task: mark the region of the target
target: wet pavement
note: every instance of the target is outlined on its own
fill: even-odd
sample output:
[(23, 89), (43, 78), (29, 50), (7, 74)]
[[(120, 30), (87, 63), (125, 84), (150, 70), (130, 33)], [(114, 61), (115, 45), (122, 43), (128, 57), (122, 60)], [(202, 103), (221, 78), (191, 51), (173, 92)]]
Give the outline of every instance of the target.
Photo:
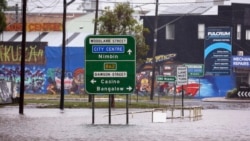
[[(18, 107), (7, 106), (3, 108), (0, 108), (0, 140), (3, 141), (82, 141), (135, 141), (160, 141), (164, 140), (177, 141), (191, 141), (195, 140), (204, 141), (246, 141), (250, 140), (250, 127), (249, 123), (250, 119), (250, 102), (245, 102), (241, 103), (237, 102), (225, 102), (193, 100), (185, 100), (185, 106), (200, 105), (204, 106), (202, 113), (202, 119), (195, 121), (188, 119), (190, 118), (178, 119), (166, 119), (166, 122), (157, 123), (152, 121), (152, 112), (147, 112), (153, 109), (129, 109), (130, 114), (129, 117), (129, 125), (126, 124), (126, 109), (117, 109), (115, 108), (111, 110), (112, 117), (111, 120), (111, 124), (109, 124), (108, 109), (95, 109), (95, 124), (92, 124), (92, 109), (65, 109), (62, 111), (59, 109), (43, 109), (32, 106), (26, 106), (23, 115), (18, 114)], [(180, 111), (174, 111), (178, 114)], [(180, 101), (176, 101), (177, 105)]]

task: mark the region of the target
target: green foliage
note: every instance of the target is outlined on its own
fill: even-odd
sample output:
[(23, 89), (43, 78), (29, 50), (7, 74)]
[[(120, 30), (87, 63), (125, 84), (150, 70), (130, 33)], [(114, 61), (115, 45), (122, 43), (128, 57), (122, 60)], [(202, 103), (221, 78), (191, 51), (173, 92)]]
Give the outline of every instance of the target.
[(0, 0), (0, 12), (4, 11), (7, 7), (7, 3), (6, 0)]
[(237, 89), (235, 88), (233, 89), (228, 91), (226, 95), (226, 98), (233, 98), (237, 97)]
[[(29, 105), (39, 108), (59, 108), (60, 106), (60, 95), (51, 95), (47, 94), (43, 95), (39, 94), (25, 94), (24, 101), (24, 105), (28, 106)], [(88, 95), (65, 95), (64, 106), (64, 108), (92, 108), (92, 103), (87, 100), (88, 99)], [(129, 108), (166, 108), (166, 106), (164, 103), (160, 104), (149, 101), (149, 97), (140, 97), (142, 96), (137, 97), (137, 95), (131, 95), (129, 98)], [(96, 100), (95, 103), (95, 108), (108, 108), (109, 106), (108, 99), (108, 95), (95, 95)], [(115, 95), (116, 100), (115, 103), (115, 108), (126, 108), (126, 95)], [(18, 103), (10, 104), (7, 105), (9, 106), (17, 106)], [(160, 99), (165, 100), (169, 100), (169, 97), (163, 97)], [(0, 103), (0, 108), (6, 105), (1, 105)], [(98, 99), (102, 99), (99, 102)]]
[[(64, 108), (92, 108), (92, 103), (88, 102), (70, 102), (66, 101), (64, 104)], [(149, 103), (137, 102), (139, 103), (133, 103), (129, 105), (129, 108), (139, 108), (143, 109), (152, 108), (161, 108), (166, 107), (165, 105), (161, 105)], [(38, 107), (39, 108), (59, 108), (59, 104), (54, 102), (54, 103), (42, 101), (36, 101), (34, 100), (31, 102), (36, 103), (42, 105), (42, 103), (47, 103), (42, 106)], [(109, 106), (108, 102), (95, 102), (95, 108), (109, 108)], [(124, 102), (116, 102), (115, 104), (115, 108), (126, 108), (126, 103)], [(26, 105), (27, 104), (32, 101), (26, 101)]]
[(98, 24), (98, 29), (97, 29), (100, 35), (133, 35), (136, 41), (136, 47), (137, 53), (136, 57), (137, 61), (137, 64), (142, 64), (145, 60), (149, 47), (145, 42), (144, 34), (150, 33), (148, 32), (150, 31), (142, 26), (137, 20), (133, 18), (132, 13), (133, 15), (134, 11), (130, 6), (129, 3), (119, 3), (113, 8), (115, 9), (111, 10), (110, 7), (106, 7), (101, 16), (96, 20)]
[[(59, 108), (60, 105), (59, 104), (58, 100), (54, 100), (38, 99), (33, 99), (29, 100), (25, 100), (24, 104), (27, 105), (34, 105), (38, 108)], [(129, 108), (143, 108), (141, 109), (148, 108), (163, 108), (167, 106), (163, 104), (161, 105), (159, 105), (156, 103), (143, 102), (143, 100), (139, 100), (142, 102), (132, 102), (129, 104)], [(77, 100), (73, 101), (65, 101), (64, 104), (64, 108), (92, 108), (92, 103), (90, 102), (85, 102)], [(109, 106), (108, 100), (107, 102), (95, 102), (95, 108), (108, 108)], [(126, 104), (125, 101), (121, 101), (119, 102), (115, 102), (115, 108), (126, 108)], [(12, 104), (15, 105), (17, 104)]]
[(1, 34), (4, 30), (6, 26), (6, 21), (5, 14), (2, 12), (6, 9), (7, 5), (6, 0), (0, 0), (0, 32)]

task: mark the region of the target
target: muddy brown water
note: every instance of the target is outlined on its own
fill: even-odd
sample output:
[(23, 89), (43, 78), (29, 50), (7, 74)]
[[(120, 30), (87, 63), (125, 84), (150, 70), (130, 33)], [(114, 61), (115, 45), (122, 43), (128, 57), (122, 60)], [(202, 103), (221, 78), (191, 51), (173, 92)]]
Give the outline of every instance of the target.
[(58, 109), (54, 109), (26, 108), (23, 115), (18, 114), (18, 107), (5, 107), (0, 109), (0, 140), (3, 141), (78, 141), (140, 141), (160, 141), (164, 140), (179, 141), (188, 141), (192, 140), (209, 141), (245, 141), (250, 140), (250, 127), (249, 123), (250, 119), (250, 110), (246, 108), (242, 109), (206, 109), (202, 110), (202, 119), (195, 121), (185, 118), (172, 120), (166, 119), (166, 122), (160, 123), (152, 122), (152, 112), (144, 112), (152, 109), (129, 109), (129, 112), (135, 113), (129, 115), (129, 124), (126, 124), (126, 109), (112, 109), (110, 114), (123, 114), (121, 115), (111, 117), (111, 124), (109, 124), (108, 109), (95, 109), (95, 123), (92, 125), (92, 109), (65, 109), (62, 111)]

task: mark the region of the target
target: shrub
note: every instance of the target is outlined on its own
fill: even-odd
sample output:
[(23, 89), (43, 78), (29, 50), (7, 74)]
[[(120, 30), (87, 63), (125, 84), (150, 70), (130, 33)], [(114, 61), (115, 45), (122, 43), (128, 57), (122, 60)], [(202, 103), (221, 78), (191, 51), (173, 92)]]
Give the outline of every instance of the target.
[(238, 97), (237, 94), (237, 89), (235, 88), (233, 89), (228, 91), (226, 97), (227, 98), (234, 98)]

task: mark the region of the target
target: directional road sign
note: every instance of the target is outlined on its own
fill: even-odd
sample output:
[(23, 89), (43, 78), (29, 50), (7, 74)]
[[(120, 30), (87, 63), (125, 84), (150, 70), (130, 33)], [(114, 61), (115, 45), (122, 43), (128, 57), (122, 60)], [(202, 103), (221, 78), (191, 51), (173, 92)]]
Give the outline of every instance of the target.
[(187, 67), (183, 66), (178, 66), (177, 69), (177, 81), (176, 79), (177, 85), (186, 85), (188, 80), (187, 69)]
[(190, 77), (203, 77), (204, 75), (204, 65), (202, 64), (184, 64), (187, 68), (189, 78)]
[(122, 36), (96, 35), (92, 35), (85, 38), (85, 89), (87, 93), (92, 94), (130, 94), (134, 91), (135, 87), (135, 79), (136, 75), (135, 71), (136, 65), (136, 56), (135, 39), (131, 36)]
[(175, 76), (168, 76), (158, 75), (157, 77), (157, 81), (171, 82), (175, 82), (176, 78)]

